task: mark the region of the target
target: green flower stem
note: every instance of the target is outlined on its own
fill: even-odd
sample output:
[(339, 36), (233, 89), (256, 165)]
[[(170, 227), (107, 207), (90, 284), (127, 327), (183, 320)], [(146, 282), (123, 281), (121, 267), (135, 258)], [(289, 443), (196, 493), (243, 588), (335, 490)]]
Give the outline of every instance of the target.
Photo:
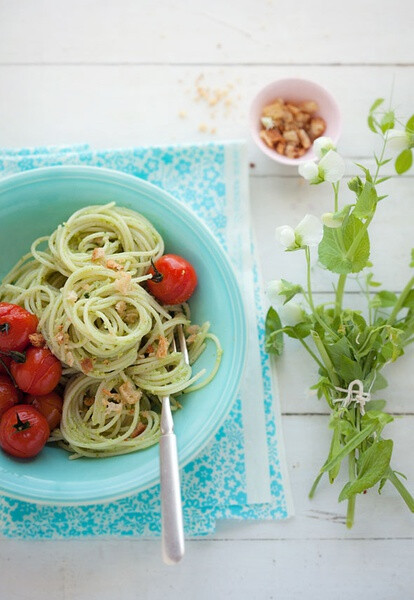
[(414, 277), (412, 277), (407, 284), (400, 295), (387, 321), (387, 325), (392, 325), (395, 320), (398, 313), (401, 309), (406, 298), (410, 292), (414, 285)]
[(308, 345), (302, 338), (298, 338), (299, 341), (318, 365), (323, 369), (325, 367)]
[(404, 501), (407, 505), (411, 512), (414, 512), (414, 499), (404, 485), (396, 475), (393, 470), (389, 468), (387, 473), (387, 477), (390, 481), (393, 484), (400, 494)]
[(387, 143), (387, 139), (385, 138), (388, 136), (385, 136), (383, 140), (383, 145), (381, 151), (380, 157), (377, 166), (376, 172), (374, 176), (374, 180), (373, 181), (374, 185), (376, 184), (381, 166), (381, 164), (380, 164), (383, 160)]
[[(346, 526), (349, 530), (352, 528), (354, 521), (355, 508), (356, 498), (355, 494), (349, 498), (347, 507)], [(349, 455), (348, 459), (349, 461), (349, 481), (351, 482), (356, 478), (355, 471), (356, 462), (355, 459), (355, 449)]]
[(337, 212), (338, 210), (338, 205), (339, 187), (340, 183), (339, 180), (336, 184), (332, 184), (332, 185), (334, 192), (334, 212)]
[(326, 369), (332, 382), (335, 386), (339, 386), (339, 380), (334, 369), (334, 367), (327, 352), (323, 343), (319, 335), (313, 330), (311, 334), (316, 347), (320, 355)]
[(315, 318), (321, 326), (326, 331), (335, 338), (340, 339), (336, 332), (331, 329), (323, 320), (320, 316), (315, 309), (312, 292), (311, 285), (311, 276), (310, 253), (309, 246), (305, 246), (305, 254), (307, 265), (307, 299), (309, 303), (310, 307)]
[(335, 307), (335, 316), (339, 316), (342, 309), (342, 304), (347, 274), (341, 274), (338, 279), (338, 284), (336, 292)]

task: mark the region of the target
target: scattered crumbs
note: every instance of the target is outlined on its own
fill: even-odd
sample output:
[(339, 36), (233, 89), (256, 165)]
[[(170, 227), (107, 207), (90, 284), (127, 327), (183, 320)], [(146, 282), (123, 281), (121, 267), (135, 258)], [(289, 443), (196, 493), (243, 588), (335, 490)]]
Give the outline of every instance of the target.
[(198, 128), (199, 131), (203, 133), (206, 133), (208, 130), (208, 128), (206, 124), (205, 123), (201, 123)]
[(214, 127), (213, 127), (210, 129), (210, 133), (213, 134), (217, 133), (216, 132), (216, 128)]
[(250, 168), (253, 169), (257, 166), (256, 165), (254, 162), (250, 162), (249, 165)]
[(187, 112), (184, 110), (180, 110), (178, 114), (179, 117), (183, 119), (187, 117)]
[(219, 49), (223, 48), (222, 47), (222, 45), (223, 44), (220, 43), (216, 44), (216, 48)]

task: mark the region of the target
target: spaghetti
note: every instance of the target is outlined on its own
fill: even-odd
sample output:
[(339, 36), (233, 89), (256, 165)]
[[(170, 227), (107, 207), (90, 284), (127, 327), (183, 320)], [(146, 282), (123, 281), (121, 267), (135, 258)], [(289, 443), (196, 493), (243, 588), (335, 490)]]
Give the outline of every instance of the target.
[[(159, 435), (160, 396), (171, 395), (172, 409), (179, 407), (176, 395), (207, 385), (218, 369), (222, 350), (219, 341), (209, 330), (209, 324), (205, 323), (200, 327), (191, 324), (188, 305), (162, 306), (145, 289), (150, 264), (163, 254), (164, 244), (161, 236), (147, 219), (134, 211), (111, 204), (85, 207), (76, 212), (50, 235), (33, 241), (30, 252), (21, 259), (4, 279), (0, 289), (0, 300), (23, 306), (39, 318), (39, 328), (49, 348), (64, 364), (64, 405), (60, 429), (52, 431), (51, 441), (57, 441), (75, 457), (83, 456), (96, 457), (123, 454), (147, 447), (157, 442)], [(206, 370), (193, 375), (191, 366), (186, 364), (181, 353), (172, 349), (174, 333), (178, 324), (184, 327), (191, 365), (205, 349), (207, 339), (211, 339), (217, 347), (216, 362), (210, 374), (200, 381)]]

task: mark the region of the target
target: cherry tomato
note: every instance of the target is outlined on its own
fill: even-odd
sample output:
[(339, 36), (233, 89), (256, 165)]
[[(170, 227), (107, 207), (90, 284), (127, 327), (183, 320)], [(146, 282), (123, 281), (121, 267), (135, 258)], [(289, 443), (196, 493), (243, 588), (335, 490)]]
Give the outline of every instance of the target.
[(0, 417), (11, 407), (18, 403), (19, 399), (18, 392), (11, 379), (6, 375), (0, 375)]
[(29, 395), (25, 397), (25, 403), (32, 405), (37, 410), (45, 417), (48, 423), (51, 432), (55, 428), (60, 424), (62, 413), (63, 401), (59, 395), (55, 392), (50, 393), (45, 395)]
[(38, 325), (38, 320), (36, 316), (18, 305), (1, 302), (0, 305), (0, 350), (5, 351), (15, 350), (16, 351), (23, 351), (29, 344), (29, 335), (35, 333)]
[(50, 393), (57, 385), (61, 376), (62, 370), (60, 361), (46, 348), (29, 347), (26, 352), (26, 358), (25, 362), (17, 362), (12, 360), (10, 368), (12, 374), (19, 388), (25, 392), (34, 395), (44, 395)]
[(36, 456), (44, 446), (50, 434), (49, 426), (45, 417), (32, 406), (28, 405), (18, 405), (8, 409), (4, 414), (0, 423), (0, 445), (3, 450), (13, 456), (21, 458), (30, 458)]
[(153, 296), (165, 304), (179, 304), (188, 300), (193, 293), (197, 284), (197, 276), (194, 267), (186, 260), (179, 256), (171, 254), (167, 254), (159, 258), (155, 264), (150, 268), (149, 272), (153, 275), (152, 279), (147, 281), (148, 289)]

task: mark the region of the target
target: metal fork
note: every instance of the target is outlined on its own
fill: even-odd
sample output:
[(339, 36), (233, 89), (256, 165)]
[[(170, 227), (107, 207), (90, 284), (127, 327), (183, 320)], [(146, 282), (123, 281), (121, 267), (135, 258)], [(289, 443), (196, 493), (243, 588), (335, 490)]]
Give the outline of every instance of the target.
[[(162, 396), (160, 399), (162, 403), (160, 426), (161, 434), (159, 443), (160, 451), (161, 506), (162, 526), (162, 549), (163, 559), (166, 564), (174, 564), (179, 562), (184, 555), (184, 536), (179, 469), (176, 439), (171, 411), (170, 396)], [(177, 328), (178, 341), (185, 363), (189, 365), (189, 356), (183, 329), (180, 324)], [(175, 337), (173, 336), (172, 349), (176, 351)]]

